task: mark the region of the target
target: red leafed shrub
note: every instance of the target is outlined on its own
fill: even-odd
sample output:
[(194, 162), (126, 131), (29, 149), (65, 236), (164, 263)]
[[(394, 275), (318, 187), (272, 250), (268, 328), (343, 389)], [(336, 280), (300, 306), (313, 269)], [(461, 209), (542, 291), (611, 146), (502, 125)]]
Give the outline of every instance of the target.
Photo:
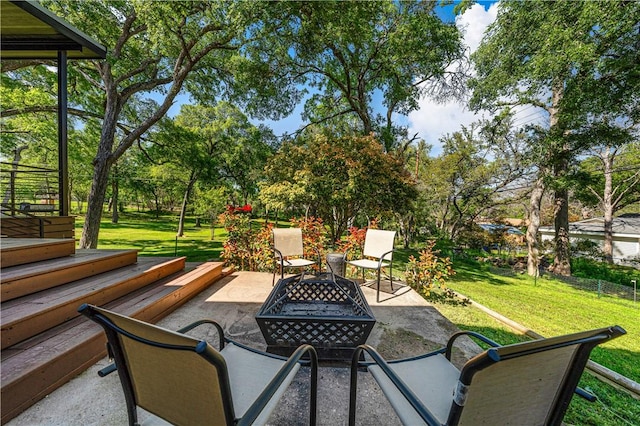
[(219, 220), (225, 228), (228, 235), (227, 239), (223, 245), (222, 257), (225, 259), (225, 263), (234, 267), (239, 270), (256, 271), (273, 271), (273, 253), (271, 239), (271, 225), (263, 226), (257, 229), (252, 229), (249, 215), (237, 214), (227, 211), (219, 216)]
[(347, 260), (360, 259), (362, 256), (367, 229), (378, 229), (377, 219), (373, 219), (370, 223), (368, 227), (363, 228), (353, 227), (349, 227), (347, 237), (337, 242), (336, 243), (337, 250), (341, 252), (348, 252)]
[[(220, 221), (226, 229), (228, 237), (223, 246), (222, 256), (226, 264), (234, 267), (238, 270), (266, 272), (274, 271), (275, 265), (272, 235), (273, 224), (262, 225), (258, 228), (252, 227), (250, 219), (247, 215), (238, 214), (228, 211), (219, 216)], [(290, 222), (292, 227), (302, 228), (304, 256), (308, 259), (316, 260), (318, 251), (323, 259), (326, 252), (327, 231), (320, 218), (298, 219), (294, 218)], [(316, 264), (316, 268), (321, 267)]]

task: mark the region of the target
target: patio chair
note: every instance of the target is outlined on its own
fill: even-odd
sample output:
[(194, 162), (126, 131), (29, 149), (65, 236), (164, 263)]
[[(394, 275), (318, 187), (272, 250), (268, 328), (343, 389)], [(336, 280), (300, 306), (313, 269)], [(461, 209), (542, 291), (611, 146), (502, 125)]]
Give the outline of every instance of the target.
[[(109, 354), (114, 360), (124, 392), (130, 425), (137, 425), (138, 407), (158, 417), (154, 421), (162, 419), (173, 424), (184, 425), (202, 424), (213, 425), (239, 425), (264, 424), (301, 366), (301, 357), (308, 352), (311, 369), (310, 396), (310, 424), (316, 424), (317, 374), (317, 356), (312, 346), (306, 345), (299, 347), (288, 359), (254, 350), (224, 337), (223, 329), (214, 321), (208, 320), (197, 321), (175, 332), (94, 306), (85, 304), (77, 310), (103, 327), (107, 337)], [(202, 324), (211, 324), (216, 328), (220, 339), (220, 351), (216, 350), (206, 342), (183, 334)], [(103, 376), (116, 369), (107, 367), (101, 372)]]
[[(317, 261), (309, 260), (304, 258), (302, 232), (301, 228), (273, 228), (273, 239), (275, 258), (282, 280), (284, 277), (284, 268), (304, 268), (321, 262), (319, 253)], [(275, 283), (275, 279), (276, 269), (274, 269), (272, 283), (272, 287)]]
[[(584, 397), (593, 396), (576, 388), (592, 349), (597, 345), (627, 333), (620, 326), (613, 326), (569, 335), (502, 346), (477, 333), (463, 331), (453, 335), (445, 348), (418, 357), (387, 362), (369, 345), (361, 345), (354, 351), (351, 372), (349, 424), (355, 425), (355, 412), (358, 368), (365, 366), (369, 370), (403, 423), (407, 425), (507, 425), (560, 425), (574, 392)], [(466, 362), (460, 371), (450, 362), (452, 346), (456, 338), (463, 335), (468, 335), (479, 339), (492, 347)], [(359, 360), (363, 350), (374, 360), (365, 362)]]
[[(391, 289), (393, 292), (393, 281), (392, 270), (393, 262), (392, 257), (394, 250), (395, 231), (368, 229), (365, 236), (365, 240), (363, 250), (363, 258), (355, 260), (347, 261), (348, 264), (362, 269), (363, 279), (364, 282), (366, 269), (372, 269), (377, 271), (377, 302), (380, 302), (380, 286), (381, 270), (389, 266), (389, 277)], [(347, 253), (344, 254), (346, 259)]]

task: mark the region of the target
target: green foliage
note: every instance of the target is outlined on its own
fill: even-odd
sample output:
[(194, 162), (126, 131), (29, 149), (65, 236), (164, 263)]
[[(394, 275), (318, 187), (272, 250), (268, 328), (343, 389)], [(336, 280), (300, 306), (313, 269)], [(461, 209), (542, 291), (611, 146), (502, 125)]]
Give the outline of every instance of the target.
[[(250, 74), (262, 78), (245, 85), (252, 88), (251, 94), (267, 93), (260, 97), (259, 109), (268, 115), (284, 110), (273, 107), (282, 103), (290, 109), (303, 98), (309, 86), (313, 89), (305, 102), (303, 117), (312, 123), (333, 123), (347, 116), (352, 118), (359, 134), (367, 135), (374, 131), (388, 153), (406, 136), (406, 130), (385, 118), (396, 113), (406, 114), (418, 108), (418, 100), (424, 95), (439, 97), (458, 95), (461, 89), (461, 74), (450, 70), (463, 56), (460, 33), (455, 25), (443, 23), (434, 11), (435, 2), (394, 2), (390, 1), (358, 2), (325, 1), (321, 2), (277, 2), (262, 4), (261, 10), (265, 25), (255, 27), (255, 42), (249, 43), (246, 50), (251, 61), (247, 68), (261, 70)], [(385, 114), (374, 115), (375, 92), (382, 94), (382, 107), (386, 109)], [(271, 78), (275, 72), (280, 78), (275, 80)], [(283, 87), (286, 82), (295, 83)]]
[(576, 257), (571, 260), (572, 274), (577, 277), (602, 280), (613, 283), (627, 286), (631, 286), (634, 279), (639, 286), (640, 284), (640, 271), (632, 267), (628, 267), (606, 263), (582, 257)]
[(430, 301), (456, 304), (457, 303), (466, 304), (466, 300), (460, 301), (452, 291), (446, 286), (446, 281), (455, 274), (450, 257), (439, 257), (440, 250), (434, 250), (435, 241), (429, 241), (424, 249), (421, 250), (417, 259), (412, 254), (409, 258), (405, 273), (405, 280), (413, 289)]
[(373, 136), (345, 136), (333, 138), (318, 133), (302, 144), (286, 143), (279, 152), (268, 161), (265, 169), (266, 181), (261, 184), (261, 201), (270, 208), (295, 207), (306, 207), (311, 214), (322, 219), (329, 228), (332, 240), (337, 240), (346, 229), (348, 223), (360, 214), (371, 217), (410, 210), (412, 201), (416, 196), (414, 182), (398, 158), (385, 152)]
[(219, 215), (219, 222), (225, 227), (227, 234), (227, 239), (224, 243), (222, 256), (227, 264), (232, 266), (239, 270), (254, 271), (273, 271), (274, 259), (271, 241), (271, 224), (255, 229), (252, 228), (250, 219), (248, 215), (226, 212)]

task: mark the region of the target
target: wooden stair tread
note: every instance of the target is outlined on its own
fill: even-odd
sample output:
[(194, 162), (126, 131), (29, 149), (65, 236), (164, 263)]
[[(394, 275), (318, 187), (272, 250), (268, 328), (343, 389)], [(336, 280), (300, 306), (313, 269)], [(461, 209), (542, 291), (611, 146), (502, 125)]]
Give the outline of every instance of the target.
[(75, 240), (69, 238), (65, 239), (56, 239), (50, 238), (46, 239), (32, 238), (4, 238), (0, 247), (0, 265), (3, 268), (44, 260), (68, 256), (75, 252)]
[(74, 310), (81, 303), (85, 302), (89, 303), (102, 304), (184, 269), (185, 258), (168, 259), (164, 258), (140, 258), (137, 264), (104, 273), (97, 276), (87, 278), (2, 303), (1, 329), (2, 333), (0, 337), (2, 349), (26, 339), (36, 334), (72, 318), (79, 314)]
[(137, 250), (79, 250), (75, 255), (37, 262), (29, 265), (15, 266), (3, 269), (1, 282), (2, 300), (6, 301), (75, 281), (83, 278), (97, 275), (112, 270), (137, 263)]
[(82, 249), (71, 255), (62, 258), (50, 259), (37, 262), (26, 265), (8, 267), (2, 269), (2, 284), (32, 276), (50, 272), (75, 266), (94, 262), (99, 259), (105, 259), (119, 256), (125, 253), (137, 253), (137, 250), (110, 250)]
[[(98, 325), (82, 317), (77, 317), (73, 319), (1, 351), (2, 362), (0, 371), (2, 387), (2, 423), (5, 423), (28, 407), (90, 366), (106, 355), (106, 337)], [(150, 322), (156, 322), (173, 311), (221, 277), (223, 267), (221, 263), (209, 262), (188, 271), (182, 271), (160, 280), (103, 305), (109, 309)]]

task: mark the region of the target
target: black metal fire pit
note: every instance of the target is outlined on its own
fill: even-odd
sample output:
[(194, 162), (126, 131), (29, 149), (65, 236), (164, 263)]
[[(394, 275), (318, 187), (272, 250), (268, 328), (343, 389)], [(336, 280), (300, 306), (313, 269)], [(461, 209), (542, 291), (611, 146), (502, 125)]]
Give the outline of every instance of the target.
[(365, 342), (375, 323), (375, 319), (365, 298), (357, 284), (343, 277), (326, 273), (314, 276), (296, 275), (279, 281), (276, 285), (256, 316), (256, 320), (267, 343), (269, 352), (289, 356), (300, 344), (312, 344), (316, 349), (321, 360), (349, 361), (355, 347)]

